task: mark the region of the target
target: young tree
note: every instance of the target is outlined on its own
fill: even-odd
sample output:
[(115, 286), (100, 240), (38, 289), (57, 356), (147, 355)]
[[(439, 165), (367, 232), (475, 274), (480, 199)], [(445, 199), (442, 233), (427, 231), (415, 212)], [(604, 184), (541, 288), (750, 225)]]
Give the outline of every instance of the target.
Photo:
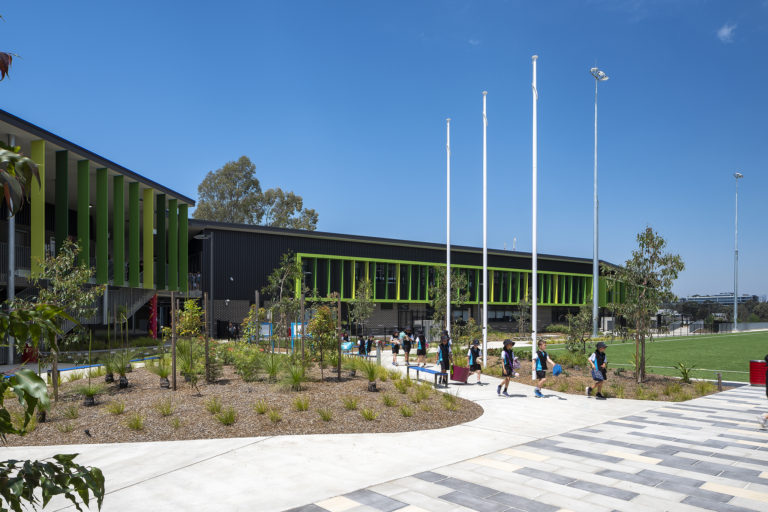
[(646, 367), (645, 342), (651, 335), (651, 320), (663, 303), (674, 301), (674, 296), (671, 291), (672, 285), (684, 267), (684, 263), (679, 255), (665, 252), (667, 244), (663, 237), (654, 231), (650, 226), (637, 235), (638, 248), (632, 252), (632, 256), (623, 267), (618, 268), (610, 279), (615, 282), (622, 283), (626, 290), (625, 301), (613, 305), (617, 311), (631, 322), (635, 328), (635, 354), (637, 383), (641, 383), (645, 380)]
[(312, 230), (316, 229), (318, 216), (314, 209), (304, 209), (302, 197), (292, 192), (284, 192), (280, 187), (262, 192), (259, 181), (255, 175), (256, 166), (245, 155), (236, 161), (227, 162), (223, 167), (215, 171), (210, 171), (198, 187), (198, 203), (193, 216), (198, 219), (245, 224), (257, 224), (278, 227)]
[(531, 301), (530, 292), (520, 299), (518, 307), (518, 323), (519, 335), (522, 336), (527, 332), (526, 329), (529, 322), (531, 318)]
[(276, 324), (276, 328), (279, 338), (286, 335), (292, 319), (296, 318), (299, 313), (300, 303), (296, 293), (296, 287), (302, 276), (301, 268), (295, 256), (291, 251), (283, 255), (279, 264), (268, 277), (268, 284), (263, 288), (263, 292), (271, 299), (270, 310), (272, 314), (272, 321)]
[(573, 353), (579, 353), (586, 354), (586, 341), (590, 338), (592, 326), (592, 314), (591, 305), (587, 304), (583, 304), (579, 309), (578, 313), (575, 315), (569, 313), (566, 317), (568, 324), (566, 336), (566, 346), (567, 350)]
[[(435, 281), (429, 286), (429, 292), (430, 306), (434, 309), (433, 320), (438, 327), (432, 330), (439, 332), (448, 328), (448, 323), (451, 319), (446, 319), (446, 285), (447, 269), (443, 266), (435, 266)], [(451, 270), (451, 301), (452, 307), (461, 308), (469, 299), (468, 282), (466, 274), (453, 267)]]
[[(46, 258), (41, 264), (40, 272), (31, 278), (31, 282), (39, 291), (37, 302), (43, 304), (47, 304), (60, 308), (75, 319), (87, 319), (92, 317), (98, 309), (98, 299), (104, 294), (104, 285), (89, 285), (94, 273), (93, 268), (79, 264), (78, 258), (80, 250), (78, 245), (66, 239), (62, 245), (57, 255)], [(53, 359), (52, 377), (54, 396), (54, 400), (58, 401), (58, 358), (60, 349), (65, 347), (80, 335), (82, 327), (77, 324), (72, 331), (61, 338), (61, 342), (51, 344), (50, 348)]]
[(355, 298), (349, 302), (349, 314), (350, 322), (357, 325), (361, 328), (362, 334), (365, 334), (365, 325), (372, 314), (375, 307), (375, 303), (373, 299), (372, 286), (370, 280), (362, 280), (357, 283), (355, 294)]
[(314, 352), (318, 353), (321, 372), (321, 380), (324, 380), (325, 356), (330, 352), (336, 349), (338, 343), (336, 314), (332, 308), (327, 305), (321, 305), (317, 309), (314, 315), (307, 325), (307, 331), (312, 338), (311, 346)]

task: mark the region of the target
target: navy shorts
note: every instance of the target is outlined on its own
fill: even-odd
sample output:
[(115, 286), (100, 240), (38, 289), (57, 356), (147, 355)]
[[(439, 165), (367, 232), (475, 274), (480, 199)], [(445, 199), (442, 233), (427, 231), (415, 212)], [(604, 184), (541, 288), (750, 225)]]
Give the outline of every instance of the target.
[(536, 373), (537, 380), (538, 379), (542, 379), (546, 378), (546, 371), (541, 370), (537, 370)]

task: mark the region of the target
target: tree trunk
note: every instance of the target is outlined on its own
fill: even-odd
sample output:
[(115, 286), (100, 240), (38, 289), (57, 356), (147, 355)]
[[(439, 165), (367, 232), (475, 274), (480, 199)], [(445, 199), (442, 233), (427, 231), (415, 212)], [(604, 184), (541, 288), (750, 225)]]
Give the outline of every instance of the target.
[(52, 381), (54, 397), (54, 401), (57, 402), (58, 400), (58, 351), (52, 351), (53, 355), (52, 368)]
[(639, 346), (640, 342), (639, 335), (635, 333), (635, 374), (636, 380), (638, 384), (642, 383), (642, 379), (640, 369), (640, 359)]

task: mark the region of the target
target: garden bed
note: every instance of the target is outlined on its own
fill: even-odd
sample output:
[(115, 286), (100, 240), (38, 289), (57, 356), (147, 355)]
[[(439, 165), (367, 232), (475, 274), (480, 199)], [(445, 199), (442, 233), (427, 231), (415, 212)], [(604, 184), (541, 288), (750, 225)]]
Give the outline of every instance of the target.
[[(342, 382), (336, 382), (335, 373), (325, 370), (325, 381), (321, 381), (319, 368), (308, 369), (308, 380), (298, 392), (266, 380), (244, 382), (231, 366), (224, 366), (221, 377), (216, 384), (198, 383), (199, 393), (179, 375), (177, 392), (159, 388), (159, 377), (140, 367), (127, 375), (131, 386), (121, 390), (114, 384), (107, 385), (102, 393), (96, 396), (96, 406), (82, 406), (83, 398), (74, 391), (88, 381), (63, 382), (60, 389), (60, 400), (48, 410), (46, 422), (37, 424), (33, 431), (24, 437), (12, 436), (8, 439), (10, 446), (135, 442), (306, 434), (400, 432), (442, 428), (473, 420), (482, 414), (482, 408), (475, 403), (451, 396), (447, 399), (428, 385), (411, 381), (404, 394), (397, 390), (390, 375), (377, 382), (378, 392), (367, 392), (368, 381), (359, 374), (352, 378), (347, 371), (342, 371)], [(231, 425), (224, 425), (228, 408), (233, 408), (236, 418)], [(297, 399), (308, 401), (306, 411), (297, 411)], [(18, 402), (7, 399), (6, 403), (12, 412), (18, 412)], [(207, 409), (216, 409), (216, 401), (221, 406), (219, 418)], [(370, 410), (375, 419), (364, 419), (364, 410)], [(331, 417), (325, 422), (318, 410)], [(104, 377), (96, 377), (93, 382), (103, 383)], [(262, 414), (255, 410), (257, 402), (261, 406)], [(121, 403), (124, 411), (115, 415)]]
[[(684, 401), (718, 392), (716, 384), (706, 381), (694, 381), (686, 384), (679, 378), (647, 373), (645, 382), (641, 385), (637, 384), (634, 371), (610, 369), (610, 362), (608, 374), (603, 387), (603, 395), (609, 398), (620, 398), (677, 402)], [(545, 388), (563, 393), (584, 395), (587, 386), (594, 386), (588, 366), (567, 367), (563, 365), (564, 373), (555, 378), (549, 369)], [(512, 381), (522, 384), (533, 386), (537, 383), (531, 379), (531, 370), (532, 364), (530, 360), (522, 360), (518, 372), (520, 376)], [(500, 357), (489, 355), (486, 374), (501, 377)], [(552, 355), (553, 360), (557, 363), (557, 355)], [(723, 390), (732, 389), (724, 385)]]

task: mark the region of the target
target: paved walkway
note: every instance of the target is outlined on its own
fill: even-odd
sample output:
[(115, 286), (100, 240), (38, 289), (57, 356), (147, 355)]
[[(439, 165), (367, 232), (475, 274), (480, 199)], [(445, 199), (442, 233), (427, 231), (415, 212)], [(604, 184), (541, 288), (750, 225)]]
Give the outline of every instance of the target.
[[(291, 512), (360, 512), (389, 511), (416, 512), (429, 511), (452, 512), (467, 511), (490, 512), (534, 511), (551, 512), (568, 510), (590, 512), (612, 511), (694, 511), (751, 512), (768, 510), (768, 431), (757, 429), (756, 415), (766, 410), (764, 389), (746, 387), (687, 402), (665, 405), (587, 427), (579, 427), (554, 435), (499, 449), (488, 454), (432, 469), (292, 509)], [(609, 400), (601, 403), (612, 408), (618, 401)], [(563, 421), (570, 424), (570, 418), (564, 416)]]
[[(80, 453), (79, 463), (98, 466), (105, 472), (108, 493), (102, 511), (142, 511), (173, 507), (207, 510), (279, 511), (286, 510), (371, 512), (389, 510), (417, 511), (586, 510), (701, 510), (767, 510), (768, 491), (768, 433), (756, 430), (755, 414), (766, 407), (764, 390), (744, 388), (680, 404), (619, 400), (602, 401), (547, 391), (547, 398), (533, 399), (531, 387), (512, 383), (511, 398), (495, 396), (495, 378), (489, 386), (450, 386), (453, 391), (482, 405), (486, 413), (470, 423), (443, 429), (408, 433), (289, 436), (83, 446), (3, 448), (5, 457), (41, 458), (56, 453)], [(60, 499), (51, 504), (50, 510), (75, 510)]]

